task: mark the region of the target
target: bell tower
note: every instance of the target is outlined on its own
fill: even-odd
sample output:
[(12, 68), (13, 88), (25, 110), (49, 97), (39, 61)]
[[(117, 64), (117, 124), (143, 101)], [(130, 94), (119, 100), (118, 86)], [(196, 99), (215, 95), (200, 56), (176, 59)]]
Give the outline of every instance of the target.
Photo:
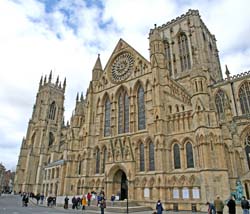
[(57, 159), (57, 153), (59, 149), (61, 128), (64, 126), (64, 96), (66, 85), (66, 79), (64, 79), (63, 85), (59, 80), (58, 76), (54, 84), (52, 81), (52, 70), (47, 78), (47, 76), (41, 78), (38, 91), (33, 109), (32, 117), (29, 121), (26, 137), (23, 141), (18, 163), (19, 163), (17, 174), (20, 174), (20, 169), (25, 169), (25, 172), (21, 172), (24, 176), (21, 191), (41, 193), (41, 186), (43, 173), (42, 172), (43, 167)]

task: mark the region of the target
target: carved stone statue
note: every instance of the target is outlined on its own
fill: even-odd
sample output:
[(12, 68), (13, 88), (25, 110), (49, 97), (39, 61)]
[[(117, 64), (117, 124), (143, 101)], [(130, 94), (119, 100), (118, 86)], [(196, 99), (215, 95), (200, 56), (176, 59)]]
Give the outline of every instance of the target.
[(236, 199), (235, 197), (236, 201), (241, 201), (243, 194), (243, 187), (240, 180), (238, 179), (237, 178), (236, 185)]

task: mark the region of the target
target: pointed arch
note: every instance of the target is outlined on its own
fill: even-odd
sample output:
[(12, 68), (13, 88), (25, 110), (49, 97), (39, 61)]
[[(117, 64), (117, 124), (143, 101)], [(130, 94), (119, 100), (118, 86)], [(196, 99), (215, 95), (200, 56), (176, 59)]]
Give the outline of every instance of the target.
[(181, 167), (180, 151), (180, 147), (179, 144), (175, 143), (173, 147), (173, 151), (174, 163), (174, 169), (180, 169)]
[(215, 101), (216, 107), (219, 117), (219, 119), (224, 119), (225, 115), (225, 107), (226, 95), (224, 91), (220, 89), (219, 89), (215, 96)]
[(102, 154), (103, 152), (103, 157), (102, 166), (103, 164), (102, 169), (102, 173), (106, 172), (105, 171), (106, 162), (107, 158), (107, 150), (106, 146), (104, 146), (103, 150)]
[(117, 95), (118, 93), (117, 99), (118, 97), (118, 134), (126, 133), (129, 132), (129, 105), (130, 107), (129, 97), (127, 91), (127, 89), (126, 91), (122, 85), (119, 89)]
[(242, 114), (249, 114), (250, 112), (250, 81), (246, 81), (240, 86), (238, 95), (239, 97), (240, 103)]
[(180, 32), (178, 36), (179, 55), (180, 59), (181, 67), (182, 72), (188, 69), (191, 69), (190, 50), (189, 52), (188, 38), (187, 36), (184, 32)]
[(155, 159), (154, 148), (154, 144), (151, 140), (149, 143), (149, 171), (154, 171), (155, 169)]
[(96, 168), (95, 173), (98, 174), (100, 173), (100, 150), (97, 146), (95, 154), (96, 158)]
[(138, 111), (138, 130), (142, 130), (146, 128), (146, 124), (145, 109), (145, 93), (143, 88), (141, 84), (138, 88), (137, 93), (137, 103), (138, 109), (137, 107)]
[(171, 47), (169, 42), (166, 38), (164, 41), (164, 44), (165, 56), (167, 68), (169, 71), (169, 75), (172, 76), (172, 62)]
[(186, 154), (186, 158), (187, 168), (194, 168), (194, 162), (193, 151), (193, 147), (191, 142), (189, 141), (188, 141), (185, 146)]
[(245, 137), (244, 143), (245, 149), (245, 153), (247, 160), (247, 164), (250, 171), (250, 133), (248, 132)]
[(145, 171), (145, 161), (144, 148), (144, 144), (141, 142), (139, 146), (139, 150), (140, 160), (140, 171)]
[(50, 105), (49, 110), (48, 119), (54, 120), (55, 119), (56, 109), (56, 104), (54, 100)]
[(111, 103), (109, 97), (107, 96), (105, 101), (104, 110), (104, 134), (105, 138), (106, 136), (110, 136), (111, 132)]

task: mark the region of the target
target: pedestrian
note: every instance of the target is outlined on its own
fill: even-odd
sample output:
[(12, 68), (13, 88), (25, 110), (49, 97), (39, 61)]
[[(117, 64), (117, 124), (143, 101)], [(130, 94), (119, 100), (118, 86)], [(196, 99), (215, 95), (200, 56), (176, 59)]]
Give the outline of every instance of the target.
[(38, 193), (35, 198), (36, 198), (37, 202), (38, 205), (39, 203), (40, 197), (41, 199), (40, 193)]
[(229, 214), (236, 214), (236, 204), (234, 198), (233, 200), (233, 196), (230, 196), (230, 198), (228, 202), (227, 203), (228, 208), (229, 210)]
[(40, 204), (41, 203), (42, 205), (45, 197), (43, 193), (42, 193), (40, 198), (41, 200)]
[(241, 205), (243, 212), (243, 214), (249, 214), (249, 207), (250, 209), (249, 204), (248, 200), (246, 200), (245, 196), (242, 196)]
[(72, 209), (75, 209), (77, 205), (77, 200), (75, 196), (72, 198)]
[(219, 195), (218, 194), (215, 200), (214, 199), (214, 204), (217, 214), (223, 214), (224, 204), (222, 200), (221, 200)]
[(101, 201), (99, 203), (100, 208), (101, 212), (101, 214), (104, 214), (104, 210), (106, 207), (106, 201), (104, 197), (103, 197)]
[(82, 201), (82, 210), (85, 210), (85, 207), (87, 204), (86, 196), (84, 194), (82, 197), (81, 203)]
[(92, 197), (91, 193), (88, 192), (87, 196), (88, 206), (90, 206), (91, 199)]
[(113, 193), (111, 196), (111, 206), (113, 207), (114, 206), (115, 196)]
[(164, 210), (162, 204), (160, 200), (158, 200), (156, 206), (156, 208), (157, 214), (162, 214), (163, 210)]
[(64, 209), (68, 209), (68, 203), (69, 199), (67, 195), (64, 199)]
[(215, 207), (213, 203), (207, 202), (206, 205), (208, 205), (208, 214), (216, 214), (216, 212)]

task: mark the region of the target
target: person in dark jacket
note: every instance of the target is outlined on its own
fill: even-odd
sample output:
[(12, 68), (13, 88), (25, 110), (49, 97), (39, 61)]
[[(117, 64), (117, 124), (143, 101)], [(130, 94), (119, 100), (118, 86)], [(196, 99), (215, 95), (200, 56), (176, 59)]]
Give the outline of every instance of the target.
[(69, 198), (66, 196), (64, 200), (64, 209), (68, 209), (68, 204)]
[(249, 214), (249, 204), (248, 200), (246, 200), (245, 196), (243, 196), (241, 201), (241, 205), (243, 212), (243, 214)]
[(227, 203), (228, 208), (229, 210), (229, 214), (236, 214), (236, 204), (234, 198), (233, 200), (233, 196), (232, 195)]
[(162, 204), (160, 200), (159, 199), (156, 205), (156, 208), (157, 214), (162, 214), (163, 210), (164, 210)]

